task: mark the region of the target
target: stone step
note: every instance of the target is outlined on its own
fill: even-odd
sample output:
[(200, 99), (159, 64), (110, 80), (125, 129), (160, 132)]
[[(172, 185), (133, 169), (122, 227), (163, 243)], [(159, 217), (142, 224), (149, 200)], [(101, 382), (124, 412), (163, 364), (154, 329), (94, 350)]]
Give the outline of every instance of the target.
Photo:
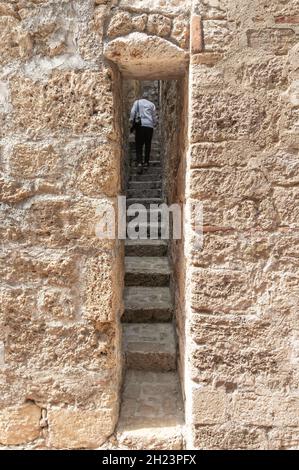
[(121, 446), (134, 450), (179, 450), (183, 449), (183, 431), (184, 419), (183, 404), (179, 381), (176, 373), (172, 372), (149, 372), (128, 370), (125, 377), (120, 416), (116, 433), (117, 440)]
[[(163, 212), (158, 209), (154, 209), (146, 208), (145, 213), (146, 214), (144, 214), (139, 211), (133, 211), (126, 216), (127, 223), (132, 220), (136, 218), (138, 216), (144, 215), (144, 219), (146, 219), (149, 223), (153, 223), (160, 222), (162, 218), (162, 213)], [(169, 217), (165, 217), (167, 224), (169, 220)]]
[(128, 184), (128, 188), (129, 190), (136, 189), (161, 189), (162, 187), (162, 181), (160, 180), (156, 181), (155, 180), (151, 181), (143, 181), (145, 182), (139, 181), (130, 181)]
[(134, 175), (130, 174), (129, 181), (132, 182), (145, 182), (154, 180), (157, 181), (162, 181), (162, 174), (157, 174), (153, 175), (142, 173), (144, 174), (137, 174), (136, 172), (133, 174)]
[(163, 287), (169, 285), (170, 277), (170, 269), (168, 259), (167, 257), (142, 257), (126, 256), (125, 259), (125, 286)]
[(134, 256), (159, 257), (167, 255), (168, 245), (166, 241), (162, 240), (142, 240), (136, 239), (138, 240), (126, 240), (125, 245), (125, 252), (126, 256)]
[(133, 204), (140, 204), (147, 208), (157, 209), (155, 208), (157, 207), (149, 207), (152, 205), (159, 205), (163, 203), (165, 201), (161, 198), (127, 198), (126, 203), (127, 207), (128, 207)]
[(126, 367), (130, 369), (154, 371), (169, 371), (176, 370), (176, 345), (174, 327), (172, 323), (123, 323), (123, 349), (125, 356)]
[(173, 313), (173, 307), (171, 299), (171, 295), (169, 287), (137, 287), (126, 287), (124, 291), (124, 296), (125, 310), (122, 318), (122, 322), (131, 323), (143, 323), (164, 322), (171, 321)]
[[(156, 223), (141, 224), (137, 227), (132, 228), (132, 233), (127, 226), (127, 236), (129, 240), (152, 241), (157, 241), (162, 240), (167, 241), (170, 237), (169, 233), (167, 233), (167, 227), (160, 222)], [(137, 234), (135, 233), (137, 230)]]
[[(160, 175), (162, 176), (162, 167), (160, 166), (151, 166), (151, 164), (148, 168), (142, 167), (142, 174), (144, 174), (152, 177), (151, 178), (152, 180), (153, 176)], [(135, 166), (134, 166), (130, 168), (130, 175), (135, 175), (139, 174), (139, 168)]]
[[(149, 169), (153, 167), (158, 167), (162, 168), (161, 163), (162, 163), (160, 159), (156, 159), (154, 160), (150, 160), (149, 165)], [(133, 169), (137, 168), (136, 167), (136, 162), (134, 158), (132, 162), (131, 160), (131, 166), (129, 166)]]
[(126, 194), (128, 198), (161, 198), (162, 194), (162, 190), (161, 189), (157, 189), (137, 188), (139, 189), (133, 188), (135, 189), (128, 189)]

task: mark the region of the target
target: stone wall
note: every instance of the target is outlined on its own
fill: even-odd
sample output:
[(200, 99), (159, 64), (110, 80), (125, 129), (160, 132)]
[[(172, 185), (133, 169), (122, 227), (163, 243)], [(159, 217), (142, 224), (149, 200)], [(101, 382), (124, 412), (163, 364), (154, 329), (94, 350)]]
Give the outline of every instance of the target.
[[(115, 62), (123, 73), (137, 79), (177, 78), (185, 73), (190, 41), (188, 156), (177, 174), (180, 189), (172, 197), (204, 204), (204, 248), (198, 251), (192, 237), (193, 213), (185, 223), (184, 258), (181, 245), (174, 252), (182, 281), (177, 310), (186, 306), (186, 322), (179, 325), (181, 351), (186, 350), (183, 372), (186, 398), (187, 448), (272, 449), (294, 448), (299, 446), (298, 359), (298, 122), (298, 0), (193, 0), (190, 22), (190, 2), (179, 0), (0, 0), (0, 117), (1, 270), (0, 353), (0, 445), (40, 448), (97, 448), (113, 433), (118, 414), (121, 365), (119, 317), (122, 311), (123, 249), (117, 241), (101, 241), (95, 236), (96, 208), (112, 206), (121, 190), (122, 141), (121, 126), (121, 78)], [(117, 62), (119, 50), (124, 51), (123, 62)], [(140, 57), (130, 65), (133, 55)], [(148, 48), (148, 35), (153, 37)]]
[(185, 193), (186, 157), (188, 144), (187, 140), (188, 120), (188, 77), (186, 73), (186, 77), (180, 80), (165, 81), (161, 82), (161, 141), (163, 161), (163, 180), (165, 200), (169, 206), (174, 204), (181, 208), (182, 239), (171, 239), (169, 242), (169, 256), (172, 274), (171, 285), (174, 299), (176, 328), (179, 347), (178, 364), (178, 369), (183, 392), (185, 387), (185, 276), (184, 235), (183, 225)]
[(1, 387), (0, 410), (0, 444), (58, 448), (99, 447), (113, 431), (118, 418), (120, 374), (121, 370), (119, 319), (122, 308), (122, 246), (113, 241), (101, 241), (95, 236), (96, 209), (112, 205), (120, 189), (120, 123), (116, 116), (115, 102), (120, 103), (118, 71), (105, 65), (102, 58), (102, 38), (105, 16), (110, 10), (109, 5), (94, 5), (95, 1), (45, 1), (13, 0), (0, 3), (0, 37), (1, 203), (1, 246), (0, 379)]
[(298, 241), (298, 46), (299, 21), (297, 1), (239, 0), (204, 0), (193, 2), (193, 32), (200, 28), (202, 41), (193, 40), (190, 69), (190, 147), (187, 172), (187, 196), (189, 200), (204, 201), (204, 247), (202, 252), (192, 248), (187, 268), (188, 340), (188, 371), (191, 380), (187, 406), (188, 437), (189, 445), (206, 449), (279, 449), (299, 447), (298, 354), (298, 258), (296, 252)]

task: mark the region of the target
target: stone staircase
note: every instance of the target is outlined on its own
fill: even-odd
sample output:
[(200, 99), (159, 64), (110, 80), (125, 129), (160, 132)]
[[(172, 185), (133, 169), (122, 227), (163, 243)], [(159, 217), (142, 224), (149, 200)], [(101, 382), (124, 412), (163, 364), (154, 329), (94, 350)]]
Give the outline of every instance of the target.
[[(125, 292), (124, 296), (125, 310), (122, 320), (123, 324), (123, 346), (126, 369), (122, 397), (121, 409), (117, 432), (117, 439), (121, 448), (140, 449), (183, 449), (182, 431), (183, 427), (183, 406), (178, 376), (176, 371), (177, 359), (177, 348), (173, 318), (173, 308), (169, 284), (170, 280), (170, 271), (167, 253), (167, 242), (159, 238), (154, 240), (127, 240), (125, 246)], [(131, 148), (131, 156), (130, 177), (127, 190), (127, 204), (138, 203), (145, 204), (148, 209), (150, 203), (162, 203), (162, 171), (158, 145), (154, 142), (150, 167), (141, 174), (137, 173), (135, 165), (135, 154), (133, 144)]]

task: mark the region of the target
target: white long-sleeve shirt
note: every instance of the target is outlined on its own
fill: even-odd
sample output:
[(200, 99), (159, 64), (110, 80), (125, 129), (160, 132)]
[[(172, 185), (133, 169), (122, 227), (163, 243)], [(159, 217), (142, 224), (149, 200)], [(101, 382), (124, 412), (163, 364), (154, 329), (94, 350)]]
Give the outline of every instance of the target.
[(139, 111), (141, 118), (141, 125), (145, 127), (149, 127), (153, 128), (156, 124), (157, 120), (156, 113), (156, 108), (154, 104), (150, 101), (146, 99), (140, 99), (135, 101), (132, 107), (130, 117), (130, 121), (132, 122), (134, 118), (137, 111), (137, 101), (139, 104)]

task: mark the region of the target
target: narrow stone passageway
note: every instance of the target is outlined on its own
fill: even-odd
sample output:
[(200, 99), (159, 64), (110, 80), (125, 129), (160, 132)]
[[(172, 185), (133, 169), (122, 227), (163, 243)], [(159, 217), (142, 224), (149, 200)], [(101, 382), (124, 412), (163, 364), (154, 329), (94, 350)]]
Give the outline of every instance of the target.
[[(177, 344), (173, 319), (173, 303), (170, 288), (170, 269), (168, 257), (168, 244), (166, 240), (161, 239), (161, 218), (158, 218), (158, 239), (150, 239), (150, 222), (147, 227), (148, 239), (127, 240), (125, 246), (125, 311), (122, 318), (123, 326), (123, 344), (125, 360), (125, 374), (120, 417), (118, 427), (118, 441), (120, 445), (138, 449), (179, 449), (183, 448), (182, 428), (184, 419), (183, 406), (177, 370)], [(142, 174), (138, 174), (135, 161), (136, 157), (134, 143), (130, 144), (129, 173), (127, 185), (127, 207), (136, 202), (150, 208), (150, 204), (160, 204), (164, 201), (162, 185), (163, 165), (158, 128), (154, 134), (149, 168), (143, 170)], [(150, 219), (150, 211), (148, 211), (148, 223)]]

